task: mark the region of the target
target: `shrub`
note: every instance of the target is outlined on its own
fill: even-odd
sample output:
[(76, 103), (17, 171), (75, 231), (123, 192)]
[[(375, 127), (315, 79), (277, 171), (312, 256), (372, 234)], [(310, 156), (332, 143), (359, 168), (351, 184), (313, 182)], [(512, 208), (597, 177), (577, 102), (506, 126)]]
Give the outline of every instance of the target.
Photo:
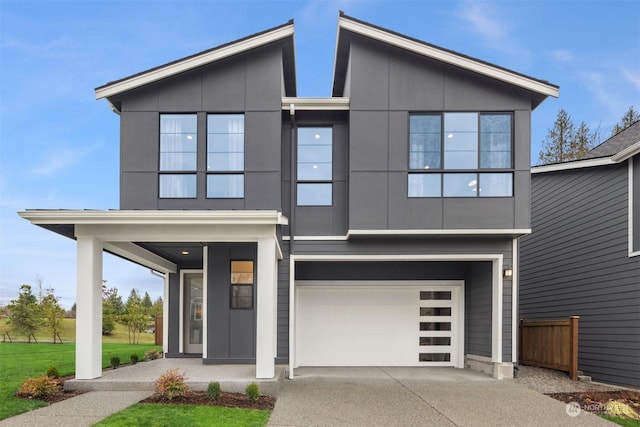
[(114, 356), (110, 358), (110, 364), (115, 370), (120, 364), (120, 359), (118, 356)]
[(139, 356), (135, 353), (134, 353), (130, 355), (130, 359), (132, 364), (136, 364), (139, 360)]
[(176, 397), (181, 397), (185, 395), (188, 390), (188, 387), (185, 382), (186, 372), (180, 373), (178, 367), (167, 371), (160, 375), (160, 377), (155, 381), (156, 388), (156, 392), (166, 399), (171, 400)]
[(207, 391), (207, 395), (210, 400), (218, 400), (220, 396), (221, 392), (221, 390), (219, 382), (210, 382), (208, 385)]
[(17, 395), (22, 397), (37, 398), (44, 398), (59, 391), (59, 380), (44, 375), (37, 378), (30, 378), (24, 381), (20, 386)]
[(149, 350), (145, 351), (145, 359), (148, 360), (154, 360), (159, 359), (162, 355), (162, 353), (157, 350), (153, 349), (154, 350)]
[(254, 401), (254, 402), (258, 400), (260, 396), (261, 396), (259, 387), (257, 383), (253, 382), (246, 387), (245, 391), (247, 396), (249, 400)]
[(59, 377), (59, 372), (57, 368), (53, 365), (52, 365), (48, 367), (46, 371), (46, 376), (50, 377), (51, 378), (58, 379)]

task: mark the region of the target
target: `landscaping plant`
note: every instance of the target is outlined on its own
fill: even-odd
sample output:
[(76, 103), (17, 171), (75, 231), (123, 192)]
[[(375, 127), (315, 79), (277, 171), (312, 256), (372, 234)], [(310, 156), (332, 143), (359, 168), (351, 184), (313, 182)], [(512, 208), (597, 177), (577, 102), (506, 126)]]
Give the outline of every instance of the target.
[(132, 364), (136, 364), (139, 360), (139, 356), (135, 353), (133, 353), (132, 355), (131, 353), (130, 359)]
[(46, 376), (56, 379), (60, 378), (59, 377), (59, 372), (56, 366), (52, 365), (48, 367), (46, 371)]
[(257, 383), (253, 382), (247, 386), (245, 391), (248, 398), (250, 400), (255, 402), (259, 399), (261, 395), (259, 387)]
[(115, 369), (119, 367), (120, 363), (121, 362), (119, 357), (118, 356), (114, 356), (110, 358), (110, 365)]
[(147, 350), (149, 351), (145, 351), (145, 359), (148, 360), (154, 360), (159, 359), (162, 355), (162, 353), (160, 351), (156, 350)]
[(171, 400), (176, 397), (181, 397), (185, 395), (188, 390), (188, 386), (185, 382), (186, 376), (186, 372), (180, 373), (178, 367), (167, 371), (160, 375), (155, 384), (156, 386), (156, 392), (166, 399)]
[(59, 391), (59, 386), (60, 384), (58, 380), (44, 375), (36, 378), (30, 378), (24, 381), (20, 386), (17, 395), (22, 397), (37, 398), (44, 398)]
[(221, 390), (219, 382), (210, 382), (208, 385), (207, 391), (207, 395), (210, 400), (218, 400), (220, 396), (221, 392)]

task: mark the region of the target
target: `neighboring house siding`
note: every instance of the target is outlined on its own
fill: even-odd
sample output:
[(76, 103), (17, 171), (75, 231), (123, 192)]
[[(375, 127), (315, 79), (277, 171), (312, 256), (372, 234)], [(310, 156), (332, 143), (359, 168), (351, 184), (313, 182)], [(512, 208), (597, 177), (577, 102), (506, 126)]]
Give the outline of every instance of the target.
[(628, 257), (628, 166), (626, 162), (620, 165), (595, 167), (557, 172), (532, 174), (532, 219), (533, 233), (521, 240), (520, 284), (520, 317), (528, 319), (545, 319), (564, 318), (574, 315), (579, 315), (579, 369), (599, 381), (640, 387), (640, 275), (640, 259)]
[[(121, 119), (121, 156), (120, 209), (273, 209), (282, 210), (281, 193), (281, 140), (282, 52), (281, 46), (274, 44), (257, 49), (246, 54), (231, 58), (128, 92), (117, 99), (122, 104)], [(198, 134), (197, 199), (159, 199), (158, 194), (159, 147), (159, 115), (164, 113), (186, 113), (198, 115)], [(206, 164), (207, 140), (206, 117), (208, 113), (239, 113), (245, 115), (244, 154), (245, 198), (237, 199), (212, 199), (206, 197)]]
[[(439, 229), (490, 228), (494, 229), (529, 228), (530, 164), (530, 121), (531, 101), (530, 94), (516, 88), (424, 58), (354, 37), (351, 47), (350, 89), (349, 172), (349, 229)], [(409, 114), (413, 112), (440, 112), (444, 111), (476, 112), (481, 111), (514, 112), (514, 197), (478, 198), (407, 198)]]
[(633, 252), (640, 252), (640, 155), (636, 155), (633, 159), (628, 160), (633, 162), (632, 164), (633, 172), (632, 170), (633, 180), (633, 203), (632, 210), (633, 220), (632, 218), (633, 226), (633, 242), (632, 240), (633, 247), (629, 249)]

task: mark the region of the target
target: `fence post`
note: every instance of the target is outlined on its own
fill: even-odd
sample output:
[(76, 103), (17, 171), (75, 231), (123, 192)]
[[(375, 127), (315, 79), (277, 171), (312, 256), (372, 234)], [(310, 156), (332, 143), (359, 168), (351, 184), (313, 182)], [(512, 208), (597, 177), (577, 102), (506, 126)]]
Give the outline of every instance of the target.
[(570, 355), (569, 375), (572, 380), (577, 380), (578, 364), (578, 328), (579, 316), (570, 316), (570, 347), (569, 351)]

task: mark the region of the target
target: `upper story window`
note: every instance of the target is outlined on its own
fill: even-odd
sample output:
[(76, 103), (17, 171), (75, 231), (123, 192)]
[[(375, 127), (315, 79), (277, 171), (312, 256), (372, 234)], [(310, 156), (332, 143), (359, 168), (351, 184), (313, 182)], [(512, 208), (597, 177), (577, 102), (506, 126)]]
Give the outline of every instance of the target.
[(207, 198), (244, 198), (244, 114), (208, 114), (207, 119)]
[(512, 115), (507, 113), (437, 113), (435, 114), (411, 114), (409, 120), (409, 160), (408, 197), (509, 197), (513, 195), (512, 142)]
[(300, 127), (297, 133), (297, 206), (332, 206), (332, 186), (333, 173), (332, 156), (332, 127)]
[(196, 198), (197, 140), (197, 116), (193, 114), (161, 114), (160, 119), (160, 153), (159, 198)]

